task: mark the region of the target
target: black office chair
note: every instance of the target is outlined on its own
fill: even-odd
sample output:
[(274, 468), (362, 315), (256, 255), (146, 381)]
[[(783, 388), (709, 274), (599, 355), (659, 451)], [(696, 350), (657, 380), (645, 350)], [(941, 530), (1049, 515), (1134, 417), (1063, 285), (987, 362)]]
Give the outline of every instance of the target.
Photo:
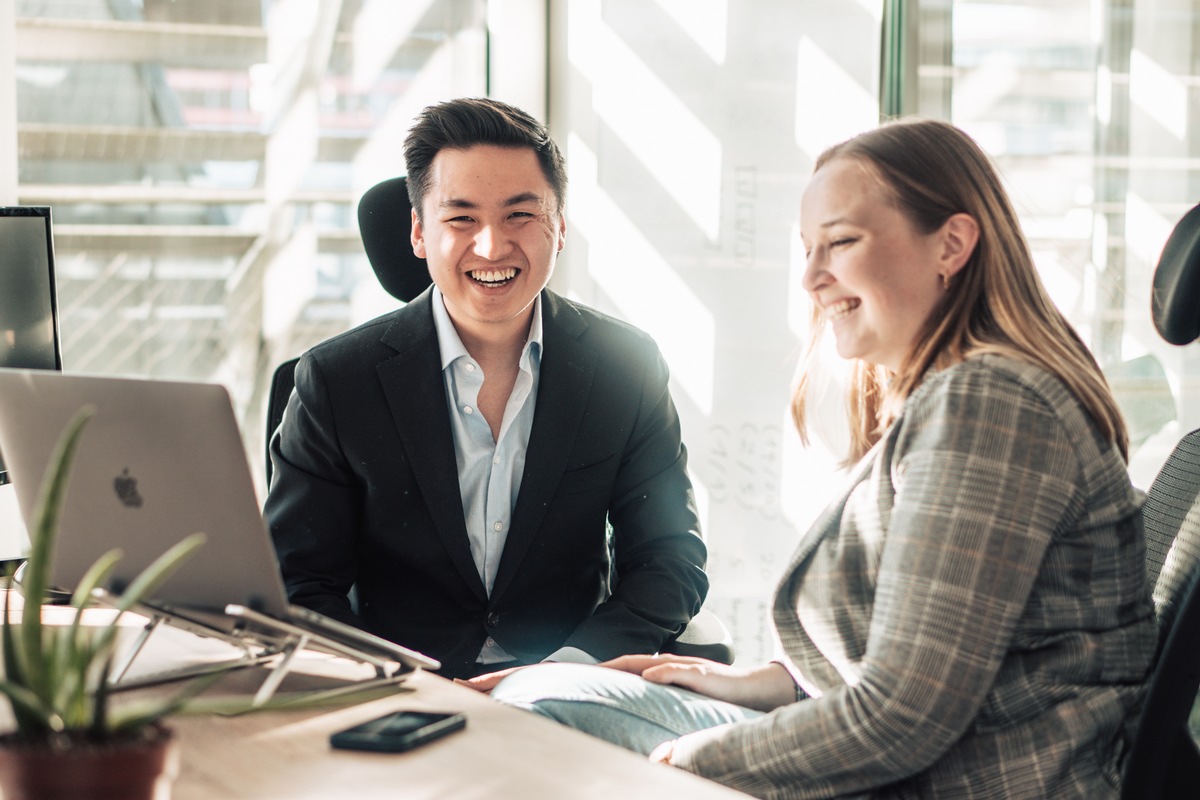
[[(1125, 800), (1153, 800), (1200, 796), (1200, 750), (1189, 729), (1189, 719), (1200, 685), (1200, 428), (1184, 435), (1149, 488), (1144, 511), (1147, 545), (1147, 574), (1154, 587), (1153, 596), (1159, 631), (1159, 651), (1136, 734), (1124, 766), (1121, 797)], [(1186, 214), (1169, 237), (1153, 278), (1152, 311), (1155, 327), (1168, 343), (1186, 345), (1200, 337), (1200, 205)]]
[(300, 358), (294, 357), (279, 364), (273, 373), (267, 400), (266, 425), (266, 455), (265, 459), (266, 485), (270, 486), (273, 473), (270, 445), (274, 432), (278, 429), (294, 386), (294, 370)]
[[(426, 261), (413, 253), (411, 242), (411, 208), (404, 176), (385, 180), (368, 190), (359, 201), (358, 214), (360, 232), (368, 259), (380, 283), (389, 294), (406, 303), (416, 297), (431, 284)], [(702, 608), (680, 634), (663, 647), (663, 652), (707, 658), (727, 664), (733, 664), (735, 653), (730, 632), (717, 616)], [(272, 476), (270, 440), (280, 423), (294, 384), (294, 369), (298, 360), (294, 358), (280, 364), (273, 375), (268, 402), (266, 434), (267, 442), (266, 470), (268, 487)]]

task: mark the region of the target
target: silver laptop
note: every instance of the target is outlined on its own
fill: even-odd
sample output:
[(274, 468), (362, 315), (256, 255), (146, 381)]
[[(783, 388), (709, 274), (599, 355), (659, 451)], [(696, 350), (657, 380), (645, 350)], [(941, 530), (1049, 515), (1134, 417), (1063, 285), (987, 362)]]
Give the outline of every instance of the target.
[(99, 556), (115, 547), (124, 551), (109, 588), (118, 591), (168, 548), (194, 532), (204, 532), (207, 540), (145, 604), (214, 628), (268, 631), (275, 622), (311, 633), (318, 644), (332, 642), (400, 663), (402, 667), (438, 669), (438, 661), (307, 609), (289, 604), (268, 530), (260, 509), (228, 390), (218, 384), (72, 374), (35, 370), (0, 369), (0, 440), (24, 520), (30, 529), (43, 474), (63, 429), (82, 407), (95, 409), (82, 434), (68, 484), (53, 567), (52, 585), (69, 591)]

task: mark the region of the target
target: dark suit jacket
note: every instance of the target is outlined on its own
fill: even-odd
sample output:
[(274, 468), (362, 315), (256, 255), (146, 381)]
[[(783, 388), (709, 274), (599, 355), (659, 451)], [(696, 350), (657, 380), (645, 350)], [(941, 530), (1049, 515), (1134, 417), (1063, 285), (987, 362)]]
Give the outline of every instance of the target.
[[(543, 347), (537, 403), (519, 496), (490, 599), (469, 550), (429, 290), (406, 306), (314, 347), (297, 363), (295, 389), (271, 448), (274, 475), (265, 510), (291, 600), (440, 659), (446, 676), (467, 674), (488, 635), (521, 662), (536, 662), (563, 646), (574, 646), (602, 659), (630, 652), (654, 652), (689, 621), (707, 594), (705, 559), (677, 414), (667, 389), (668, 371), (653, 340), (639, 330), (545, 291), (543, 296)], [(353, 585), (359, 601), (356, 614), (347, 595)], [(612, 560), (605, 522), (612, 525)]]

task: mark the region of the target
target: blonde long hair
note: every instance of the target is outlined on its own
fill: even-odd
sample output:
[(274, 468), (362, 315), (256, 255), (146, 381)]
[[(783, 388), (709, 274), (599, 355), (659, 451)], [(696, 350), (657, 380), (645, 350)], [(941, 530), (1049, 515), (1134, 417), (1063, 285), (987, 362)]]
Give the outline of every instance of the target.
[[(1102, 433), (1128, 458), (1128, 435), (1124, 420), (1098, 365), (1087, 346), (1051, 300), (1039, 278), (1013, 208), (988, 157), (970, 137), (949, 123), (931, 120), (893, 121), (826, 150), (817, 160), (814, 172), (836, 158), (854, 159), (871, 168), (897, 208), (923, 233), (933, 233), (955, 213), (968, 213), (980, 227), (977, 247), (919, 333), (916, 346), (896, 373), (860, 360), (853, 365), (848, 393), (851, 440), (847, 463), (857, 462), (878, 439), (928, 372), (942, 369), (973, 355), (992, 352), (1035, 364), (1057, 376), (1078, 399)], [(803, 441), (808, 444), (807, 395), (812, 382), (823, 324), (814, 308), (812, 330), (792, 402), (793, 419)]]

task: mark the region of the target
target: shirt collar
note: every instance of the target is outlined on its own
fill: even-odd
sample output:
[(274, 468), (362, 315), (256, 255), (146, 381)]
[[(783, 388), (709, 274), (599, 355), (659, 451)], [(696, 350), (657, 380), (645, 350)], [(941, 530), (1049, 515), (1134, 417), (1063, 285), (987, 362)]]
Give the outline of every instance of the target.
[[(433, 316), (441, 357), (441, 367), (443, 371), (460, 357), (471, 357), (463, 344), (445, 306), (443, 296), (435, 283), (433, 287), (432, 302)], [(542, 297), (540, 292), (535, 299), (533, 312), (528, 337), (520, 359), (521, 369), (529, 370), (531, 357), (540, 360), (540, 352), (543, 347)], [(532, 348), (536, 344), (536, 349)]]

